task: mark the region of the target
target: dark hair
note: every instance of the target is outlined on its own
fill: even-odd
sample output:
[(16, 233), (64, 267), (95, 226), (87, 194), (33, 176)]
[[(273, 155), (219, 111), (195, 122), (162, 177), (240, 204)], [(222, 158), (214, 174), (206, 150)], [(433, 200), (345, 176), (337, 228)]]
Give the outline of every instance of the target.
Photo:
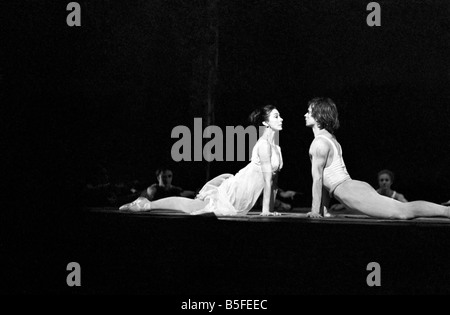
[(167, 171), (171, 171), (172, 170), (166, 167), (160, 167), (162, 168), (158, 168), (155, 172), (156, 177), (157, 177), (163, 173)]
[(318, 124), (320, 129), (325, 129), (332, 134), (339, 128), (339, 121), (337, 108), (334, 102), (329, 98), (322, 97), (318, 97), (313, 99), (308, 102), (308, 107), (311, 106), (311, 113), (312, 117), (316, 120)]
[(392, 184), (394, 181), (394, 173), (391, 171), (387, 169), (382, 169), (384, 170), (379, 171), (377, 177), (378, 180), (380, 176), (380, 175), (385, 174), (386, 174), (390, 177)]
[(255, 126), (257, 127), (261, 126), (263, 122), (267, 121), (270, 114), (276, 107), (273, 105), (266, 105), (264, 106), (259, 108), (255, 110), (251, 113), (249, 117), (249, 121)]

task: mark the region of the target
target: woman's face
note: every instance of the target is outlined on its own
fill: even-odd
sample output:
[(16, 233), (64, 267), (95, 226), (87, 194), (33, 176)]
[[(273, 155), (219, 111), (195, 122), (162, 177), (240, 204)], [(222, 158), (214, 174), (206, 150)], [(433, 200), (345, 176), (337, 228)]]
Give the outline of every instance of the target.
[(267, 121), (266, 120), (265, 125), (270, 127), (271, 128), (276, 131), (282, 130), (282, 123), (283, 119), (281, 118), (280, 114), (277, 109), (273, 109), (270, 113), (270, 114)]
[(385, 174), (381, 174), (378, 179), (379, 183), (379, 187), (383, 189), (390, 189), (392, 182), (390, 176), (388, 174), (384, 173)]

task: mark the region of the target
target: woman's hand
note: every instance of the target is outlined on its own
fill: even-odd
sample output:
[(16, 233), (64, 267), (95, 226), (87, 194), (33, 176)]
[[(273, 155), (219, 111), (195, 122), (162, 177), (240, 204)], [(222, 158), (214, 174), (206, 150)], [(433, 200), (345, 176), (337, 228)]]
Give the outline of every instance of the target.
[(281, 214), (277, 212), (274, 212), (264, 211), (259, 215), (262, 216), (281, 216)]

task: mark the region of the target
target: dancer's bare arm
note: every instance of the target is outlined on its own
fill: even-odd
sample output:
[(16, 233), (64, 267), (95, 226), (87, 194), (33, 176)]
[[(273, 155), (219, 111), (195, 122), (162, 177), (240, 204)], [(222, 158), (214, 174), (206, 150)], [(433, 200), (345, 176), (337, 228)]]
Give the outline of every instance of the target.
[(311, 172), (313, 181), (312, 188), (312, 204), (311, 211), (307, 215), (310, 217), (318, 218), (321, 217), (321, 211), (323, 192), (323, 171), (326, 165), (329, 149), (328, 145), (324, 141), (320, 139), (316, 139), (312, 144), (310, 148), (311, 168)]
[(322, 191), (321, 204), (319, 209), (319, 213), (324, 216), (329, 209), (330, 200), (330, 196), (328, 192), (322, 184)]
[(263, 141), (260, 145), (258, 149), (258, 154), (260, 158), (262, 172), (264, 179), (264, 183), (262, 205), (262, 215), (269, 215), (273, 211), (276, 192), (276, 181), (273, 175), (271, 163), (271, 148), (269, 142)]

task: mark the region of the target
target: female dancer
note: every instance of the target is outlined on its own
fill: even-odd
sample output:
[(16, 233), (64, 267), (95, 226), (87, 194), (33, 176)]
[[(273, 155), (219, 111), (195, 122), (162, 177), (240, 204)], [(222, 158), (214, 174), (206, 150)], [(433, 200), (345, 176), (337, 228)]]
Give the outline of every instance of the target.
[(448, 207), (425, 201), (402, 202), (379, 194), (372, 186), (367, 183), (351, 179), (347, 171), (342, 156), (342, 149), (333, 134), (339, 126), (338, 114), (336, 106), (330, 98), (314, 98), (308, 104), (308, 111), (305, 115), (306, 126), (312, 128), (315, 138), (311, 144), (309, 153), (311, 158), (313, 183), (312, 192), (313, 201), (311, 211), (307, 216), (316, 218), (320, 217), (324, 207), (328, 208), (330, 196), (334, 197), (348, 209), (359, 211), (370, 216), (391, 219), (410, 219), (418, 217), (445, 217), (450, 218), (450, 207)]
[(280, 215), (273, 211), (274, 202), (277, 191), (277, 178), (283, 164), (280, 147), (275, 144), (275, 136), (282, 128), (282, 119), (277, 109), (272, 105), (267, 105), (252, 112), (249, 119), (256, 127), (265, 126), (264, 131), (253, 148), (250, 163), (235, 175), (229, 174), (222, 174), (207, 182), (199, 192), (195, 199), (180, 197), (169, 197), (150, 202), (147, 198), (140, 197), (132, 203), (121, 206), (119, 210), (142, 211), (148, 211), (152, 209), (161, 209), (178, 210), (192, 214), (199, 214), (212, 212), (218, 215), (245, 215), (252, 209), (259, 197), (263, 192), (262, 211), (261, 216)]
[(404, 196), (403, 194), (399, 193), (398, 192), (391, 189), (391, 185), (393, 184), (394, 180), (394, 174), (391, 170), (383, 169), (385, 170), (381, 170), (378, 174), (378, 179), (379, 187), (377, 190), (378, 193), (385, 196), (395, 199), (402, 202), (408, 202), (408, 201)]

